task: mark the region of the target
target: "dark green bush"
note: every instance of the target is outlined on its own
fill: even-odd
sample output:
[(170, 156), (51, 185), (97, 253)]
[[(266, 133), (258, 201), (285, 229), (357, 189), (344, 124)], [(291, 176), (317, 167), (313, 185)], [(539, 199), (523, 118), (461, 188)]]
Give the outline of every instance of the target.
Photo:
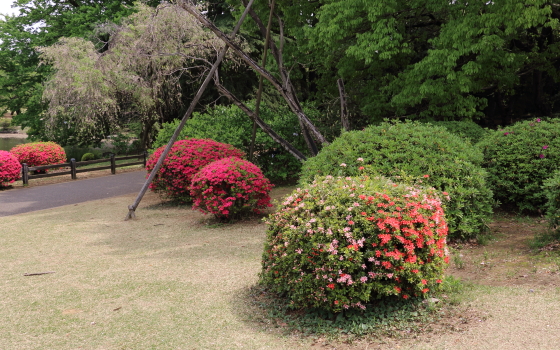
[(95, 154), (91, 153), (86, 153), (81, 157), (81, 161), (86, 161), (95, 160), (96, 158)]
[(401, 122), (393, 123), (385, 122), (377, 126), (372, 126), (360, 131), (347, 132), (321, 151), (317, 156), (306, 161), (302, 169), (301, 184), (311, 182), (316, 175), (353, 176), (364, 173), (371, 174), (379, 174), (390, 177), (396, 181), (412, 183), (421, 182), (449, 195), (451, 199), (445, 208), (451, 239), (468, 239), (484, 232), (492, 213), (492, 193), (486, 184), (487, 173), (479, 166), (483, 159), (480, 150), (466, 142), (459, 136), (452, 134), (442, 127), (415, 122)]
[(547, 200), (546, 205), (546, 216), (548, 220), (550, 227), (555, 230), (560, 226), (560, 169), (555, 171), (552, 176), (544, 181), (543, 188), (543, 192)]
[(429, 123), (438, 126), (443, 126), (450, 132), (457, 135), (469, 140), (472, 144), (476, 144), (492, 131), (483, 128), (474, 122), (472, 121), (467, 120), (463, 121), (433, 121)]
[(538, 119), (531, 121), (523, 121), (494, 132), (478, 144), (484, 155), (484, 161), (483, 165), (489, 173), (489, 185), (492, 189), (496, 199), (506, 206), (519, 211), (537, 212), (543, 210), (547, 199), (542, 187), (545, 179), (549, 178), (558, 167), (560, 163), (560, 120), (553, 120), (545, 121)]
[[(233, 106), (217, 106), (204, 113), (194, 113), (193, 118), (188, 120), (178, 139), (195, 138), (213, 139), (218, 142), (232, 145), (248, 154), (250, 146), (252, 127), (252, 122), (247, 115), (238, 108)], [(253, 162), (262, 170), (264, 175), (273, 182), (289, 180), (295, 178), (301, 169), (301, 163), (261, 130), (257, 127), (256, 142)], [(281, 136), (305, 154), (306, 146), (301, 134), (297, 118), (289, 109), (272, 110), (263, 105), (260, 110), (261, 118), (268, 124)], [(152, 147), (156, 148), (166, 145), (179, 123), (179, 119), (173, 122), (163, 124)], [(313, 109), (309, 111), (310, 115), (314, 113)], [(251, 109), (253, 104), (248, 103)]]

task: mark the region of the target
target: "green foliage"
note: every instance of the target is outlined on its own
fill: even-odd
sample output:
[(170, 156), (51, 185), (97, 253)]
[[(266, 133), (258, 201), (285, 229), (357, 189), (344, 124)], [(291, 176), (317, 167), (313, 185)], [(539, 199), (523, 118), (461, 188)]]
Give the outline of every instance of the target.
[(318, 308), (333, 312), (349, 309), (366, 309), (368, 304), (374, 300), (394, 295), (407, 299), (438, 290), (443, 278), (443, 268), (449, 261), (446, 245), (447, 228), (442, 207), (435, 190), (405, 185), (400, 185), (381, 177), (335, 178), (328, 176), (296, 190), (284, 200), (281, 208), (267, 219), (268, 228), (263, 257), (263, 268), (259, 281), (277, 295), (286, 295), (292, 308)]
[(553, 3), (547, 0), (483, 1), (474, 2), (437, 0), (389, 1), (331, 0), (300, 3), (294, 7), (292, 1), (280, 0), (278, 5), (282, 10), (288, 35), (299, 39), (294, 43), (288, 41), (287, 48), (298, 62), (304, 62), (317, 78), (312, 82), (319, 86), (316, 98), (337, 96), (336, 79), (344, 78), (349, 96), (359, 107), (361, 111), (375, 120), (391, 116), (447, 117), (457, 119), (487, 116), (501, 118), (537, 113), (546, 114), (553, 108), (558, 109), (553, 97), (558, 95), (558, 85), (551, 81), (559, 76), (555, 63), (559, 53), (558, 26), (558, 14)]
[(372, 126), (363, 130), (344, 133), (330, 145), (324, 148), (317, 156), (306, 161), (302, 169), (300, 183), (310, 182), (316, 175), (353, 176), (360, 174), (379, 174), (390, 177), (397, 181), (412, 183), (419, 181), (449, 195), (451, 199), (445, 208), (451, 239), (468, 239), (485, 232), (492, 213), (492, 193), (486, 184), (487, 173), (480, 167), (483, 158), (481, 152), (475, 147), (467, 143), (460, 137), (450, 133), (442, 127), (414, 122), (401, 122), (391, 123), (385, 122), (377, 126)]
[[(209, 109), (204, 113), (194, 113), (193, 117), (187, 121), (178, 139), (193, 138), (209, 138), (222, 143), (230, 144), (246, 153), (250, 150), (252, 122), (248, 116), (236, 106), (216, 106)], [(301, 163), (260, 129), (257, 126), (257, 130), (253, 162), (263, 171), (264, 176), (273, 182), (289, 180), (294, 178), (301, 168)], [(300, 134), (300, 129), (297, 118), (293, 113), (286, 108), (276, 109), (275, 110), (262, 106), (260, 110), (260, 116), (268, 124), (281, 136), (301, 151), (306, 149), (303, 138)], [(153, 144), (153, 149), (166, 145), (174, 132), (180, 121), (176, 120), (172, 122), (163, 124)], [(305, 109), (312, 116), (318, 113), (312, 109)], [(252, 109), (254, 104), (250, 102), (246, 104)]]
[(542, 187), (545, 179), (549, 178), (558, 167), (560, 160), (560, 120), (554, 119), (546, 121), (538, 120), (520, 122), (494, 132), (478, 144), (484, 155), (484, 166), (489, 174), (489, 184), (494, 192), (495, 198), (504, 204), (520, 211), (535, 212), (539, 210), (543, 210), (547, 199)]
[(91, 160), (95, 160), (96, 158), (95, 154), (91, 153), (85, 153), (81, 158), (81, 160), (82, 162)]
[(462, 121), (446, 121), (428, 122), (437, 126), (442, 126), (452, 133), (460, 136), (468, 140), (473, 144), (477, 143), (490, 133), (491, 131), (482, 127), (474, 122), (469, 120), (464, 120)]
[(12, 127), (12, 123), (11, 119), (5, 118), (0, 118), (0, 132), (3, 133), (10, 133), (15, 131), (15, 127), (13, 125)]
[(373, 301), (366, 310), (360, 310), (348, 309), (338, 314), (320, 309), (314, 308), (294, 313), (292, 309), (286, 306), (285, 300), (269, 293), (262, 286), (252, 287), (251, 294), (256, 304), (267, 313), (266, 317), (276, 321), (281, 320), (289, 328), (307, 335), (327, 335), (335, 339), (341, 335), (346, 341), (348, 336), (375, 335), (394, 336), (396, 331), (414, 332), (419, 331), (439, 318), (437, 308), (432, 307), (420, 298), (410, 300), (394, 297)]
[(554, 172), (550, 178), (546, 179), (543, 183), (543, 191), (545, 196), (547, 200), (546, 205), (546, 216), (548, 220), (550, 228), (557, 230), (560, 225), (560, 168)]
[[(15, 123), (25, 128), (31, 140), (54, 140), (61, 144), (68, 144), (64, 138), (72, 134), (60, 134), (56, 137), (47, 137), (45, 127), (45, 122), (43, 113), (46, 107), (42, 98), (43, 90), (42, 82), (52, 73), (50, 65), (39, 64), (39, 55), (38, 48), (52, 45), (61, 37), (90, 37), (95, 24), (111, 21), (118, 22), (121, 18), (134, 12), (133, 1), (109, 0), (96, 0), (63, 2), (44, 0), (18, 0), (17, 5), (21, 8), (19, 15), (6, 17), (4, 21), (0, 20), (0, 107), (18, 113), (14, 118)], [(103, 42), (107, 38), (100, 38)]]

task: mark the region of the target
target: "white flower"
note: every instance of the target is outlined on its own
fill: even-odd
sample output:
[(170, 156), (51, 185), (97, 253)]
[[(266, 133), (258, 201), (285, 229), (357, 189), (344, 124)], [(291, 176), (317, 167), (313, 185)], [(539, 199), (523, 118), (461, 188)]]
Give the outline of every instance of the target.
[(341, 167), (345, 167), (348, 166), (344, 163), (341, 163), (340, 165)]
[(357, 158), (357, 161), (362, 162), (365, 160), (362, 158)]

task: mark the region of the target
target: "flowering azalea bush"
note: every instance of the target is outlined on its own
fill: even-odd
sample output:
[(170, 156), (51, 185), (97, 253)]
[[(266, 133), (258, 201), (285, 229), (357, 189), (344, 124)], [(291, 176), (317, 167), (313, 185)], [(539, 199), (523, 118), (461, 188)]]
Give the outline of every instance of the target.
[(351, 308), (365, 309), (370, 301), (387, 296), (397, 296), (405, 299), (427, 295), (431, 292), (438, 289), (443, 279), (443, 271), (449, 259), (446, 245), (447, 227), (441, 202), (435, 190), (394, 183), (382, 177), (335, 178), (329, 176), (316, 179), (312, 184), (296, 190), (282, 203), (283, 207), (267, 219), (268, 229), (259, 281), (275, 293), (287, 296), (293, 308), (317, 307), (336, 312)]
[(414, 122), (404, 122), (390, 123), (386, 122), (376, 126), (371, 126), (361, 131), (346, 132), (322, 149), (316, 157), (310, 158), (303, 165), (300, 184), (313, 181), (314, 176), (332, 175), (337, 176), (380, 175), (392, 178), (395, 181), (413, 183), (421, 181), (422, 185), (430, 186), (440, 191), (442, 196), (449, 195), (450, 201), (446, 203), (445, 209), (450, 239), (470, 239), (486, 231), (492, 214), (494, 202), (492, 192), (486, 182), (488, 175), (481, 166), (483, 158), (480, 150), (458, 136), (451, 133), (444, 128), (429, 124)]
[(542, 189), (543, 183), (557, 169), (560, 162), (560, 120), (555, 119), (547, 120), (535, 119), (535, 120), (519, 122), (505, 128), (497, 130), (479, 143), (484, 156), (484, 161), (483, 165), (489, 173), (489, 184), (492, 188), (496, 199), (516, 210), (534, 212), (543, 209), (547, 200), (546, 195)]
[(193, 209), (198, 209), (204, 213), (211, 213), (222, 219), (234, 218), (250, 212), (258, 213), (263, 209), (271, 206), (269, 192), (273, 186), (263, 175), (261, 171), (256, 165), (236, 157), (228, 157), (213, 162), (203, 168), (193, 177), (190, 192), (193, 202)]
[(21, 144), (13, 147), (10, 151), (18, 160), (21, 164), (25, 163), (29, 166), (38, 166), (60, 164), (66, 162), (66, 155), (64, 149), (59, 145), (53, 142), (35, 142), (31, 143)]
[(11, 153), (7, 151), (0, 150), (0, 187), (4, 186), (17, 180), (20, 178), (21, 169), (21, 165), (16, 157)]
[[(193, 176), (205, 166), (217, 160), (228, 157), (243, 157), (244, 153), (230, 145), (221, 143), (208, 139), (188, 139), (175, 142), (150, 186), (152, 190), (174, 199), (182, 201), (190, 201), (189, 190)], [(146, 169), (150, 174), (166, 146), (162, 146), (155, 151), (148, 159), (146, 165)]]

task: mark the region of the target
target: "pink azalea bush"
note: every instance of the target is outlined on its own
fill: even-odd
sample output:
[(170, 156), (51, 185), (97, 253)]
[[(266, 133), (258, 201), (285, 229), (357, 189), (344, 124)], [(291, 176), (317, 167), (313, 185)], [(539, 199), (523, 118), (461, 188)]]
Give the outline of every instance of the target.
[[(182, 201), (190, 201), (189, 190), (193, 176), (205, 166), (214, 161), (231, 156), (238, 157), (243, 157), (244, 153), (230, 145), (214, 141), (210, 139), (188, 139), (175, 142), (150, 186), (153, 191), (158, 192), (168, 197)], [(155, 152), (147, 159), (146, 168), (149, 174), (152, 171), (160, 156), (165, 148), (165, 145), (153, 151)]]
[(17, 180), (20, 178), (21, 169), (21, 165), (16, 157), (11, 153), (7, 151), (0, 150), (0, 187), (4, 186)]
[(193, 177), (190, 192), (193, 202), (193, 209), (198, 209), (204, 213), (211, 213), (221, 219), (235, 218), (250, 212), (259, 213), (263, 209), (271, 206), (269, 192), (273, 186), (256, 165), (236, 157), (228, 157), (213, 162), (203, 168)]
[(25, 163), (29, 166), (37, 166), (61, 164), (66, 162), (66, 155), (64, 149), (59, 145), (53, 142), (36, 142), (34, 143), (28, 143), (15, 146), (10, 151), (18, 160), (21, 164)]
[(406, 299), (426, 296), (439, 289), (442, 282), (444, 268), (449, 261), (446, 240), (448, 230), (442, 206), (436, 190), (394, 183), (385, 178), (377, 177), (336, 178), (328, 176), (318, 178), (310, 185), (298, 189), (284, 200), (282, 208), (268, 218), (267, 238), (263, 255), (260, 283), (266, 286), (273, 293), (286, 296), (292, 308), (304, 308), (315, 307), (337, 312), (347, 309), (367, 309), (367, 304), (376, 299), (391, 296)]

